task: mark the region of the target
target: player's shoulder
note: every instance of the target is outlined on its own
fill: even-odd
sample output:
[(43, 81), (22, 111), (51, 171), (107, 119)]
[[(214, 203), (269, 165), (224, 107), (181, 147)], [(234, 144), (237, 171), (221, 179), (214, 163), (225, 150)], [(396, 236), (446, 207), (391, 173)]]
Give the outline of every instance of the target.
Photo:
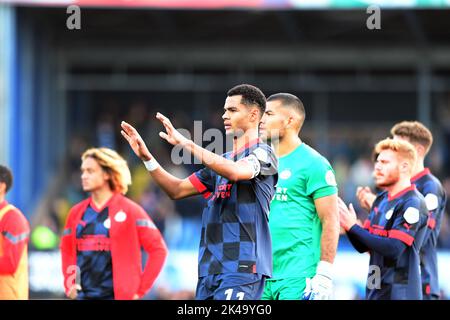
[(2, 220), (3, 222), (8, 221), (13, 223), (28, 224), (28, 220), (27, 219), (20, 209), (14, 206), (15, 205), (8, 204), (8, 208), (7, 210), (3, 216)]
[(264, 142), (258, 142), (257, 144), (253, 145), (250, 149), (250, 153), (255, 156), (259, 161), (276, 166), (278, 165), (278, 159), (272, 146)]
[(413, 188), (413, 189), (406, 193), (402, 196), (402, 203), (403, 207), (413, 207), (421, 210), (425, 208), (426, 210), (426, 204), (425, 197), (415, 188)]
[(298, 158), (302, 160), (296, 161), (296, 165), (304, 169), (303, 171), (306, 175), (313, 176), (322, 176), (325, 174), (327, 179), (335, 180), (334, 177), (334, 172), (332, 167), (329, 161), (319, 152), (305, 143), (304, 143), (298, 147), (301, 148), (298, 153)]
[(69, 214), (73, 214), (77, 212), (86, 206), (89, 205), (90, 199), (91, 198), (87, 198), (77, 203), (71, 207)]
[(141, 205), (129, 198), (121, 194), (116, 196), (118, 196), (117, 202), (121, 209), (128, 211), (132, 214), (137, 213), (135, 214), (141, 213), (145, 211)]
[(423, 190), (419, 190), (422, 194), (426, 195), (428, 193), (435, 193), (436, 195), (443, 194), (443, 187), (440, 181), (437, 177), (430, 173), (423, 177), (424, 179), (422, 186), (421, 186)]
[(271, 145), (270, 145), (263, 141), (261, 141), (251, 146), (250, 149), (252, 153), (260, 151), (260, 150), (268, 153), (273, 154), (274, 152), (274, 147)]
[(330, 164), (327, 158), (324, 156), (317, 150), (305, 143), (304, 143), (299, 147), (303, 147), (304, 148), (304, 152), (307, 156), (307, 158), (305, 157), (311, 164), (311, 162), (318, 163), (316, 162), (322, 163), (327, 165), (331, 165)]

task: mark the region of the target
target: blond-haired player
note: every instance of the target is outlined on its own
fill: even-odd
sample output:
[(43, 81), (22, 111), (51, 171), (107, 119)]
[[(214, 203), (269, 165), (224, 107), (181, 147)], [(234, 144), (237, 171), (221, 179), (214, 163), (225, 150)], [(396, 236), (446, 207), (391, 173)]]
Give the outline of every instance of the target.
[[(82, 157), (81, 172), (82, 187), (84, 191), (90, 193), (90, 197), (74, 206), (70, 211), (62, 238), (61, 245), (62, 263), (64, 278), (64, 286), (68, 297), (72, 299), (139, 299), (150, 289), (161, 270), (167, 255), (167, 249), (164, 241), (160, 233), (142, 207), (124, 196), (131, 182), (130, 172), (126, 162), (116, 151), (106, 148), (92, 148), (83, 153)], [(142, 246), (150, 256), (143, 271), (141, 252)]]
[[(430, 169), (425, 167), (424, 161), (433, 143), (433, 136), (429, 129), (424, 125), (417, 121), (404, 121), (394, 125), (391, 130), (391, 134), (393, 138), (407, 141), (413, 145), (417, 153), (417, 159), (413, 171), (413, 176), (410, 181), (416, 185), (417, 190), (425, 197), (428, 213), (427, 227), (428, 231), (426, 236), (420, 253), (421, 263), (422, 288), (424, 299), (429, 300), (439, 299), (440, 293), (438, 274), (438, 265), (436, 248), (443, 214), (446, 206), (447, 197), (440, 181), (431, 173)], [(368, 210), (376, 197), (368, 187), (359, 187), (357, 193), (358, 198), (360, 205)]]
[(419, 251), (422, 245), (426, 232), (427, 210), (424, 198), (410, 182), (417, 156), (417, 152), (411, 144), (405, 141), (386, 139), (379, 142), (375, 148), (375, 153), (378, 154), (374, 172), (376, 185), (384, 191), (377, 196), (371, 208), (368, 218), (362, 227), (357, 224), (356, 214), (351, 203), (348, 208), (343, 201), (339, 201), (340, 222), (355, 249), (361, 253), (370, 252), (370, 263), (366, 291), (366, 298), (373, 300), (391, 300), (422, 299)]

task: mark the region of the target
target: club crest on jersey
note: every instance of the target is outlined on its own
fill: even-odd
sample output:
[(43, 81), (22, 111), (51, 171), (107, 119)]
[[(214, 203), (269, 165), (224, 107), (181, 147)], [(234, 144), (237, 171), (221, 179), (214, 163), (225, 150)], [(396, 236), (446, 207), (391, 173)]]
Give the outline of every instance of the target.
[(290, 178), (292, 174), (290, 170), (288, 169), (286, 169), (282, 171), (279, 176), (281, 180), (282, 179), (285, 180)]
[(425, 199), (428, 211), (432, 211), (438, 208), (438, 197), (434, 194), (430, 193), (425, 196)]
[(391, 209), (390, 210), (386, 212), (385, 216), (386, 220), (390, 220), (393, 214), (394, 211), (395, 210)]
[(420, 214), (418, 209), (417, 208), (409, 207), (404, 213), (404, 215), (403, 215), (407, 223), (408, 222), (410, 224), (414, 224), (418, 222), (420, 217)]
[(104, 222), (103, 224), (106, 229), (110, 229), (111, 225), (111, 221), (108, 217)]
[(124, 222), (126, 220), (127, 216), (125, 212), (121, 210), (122, 211), (117, 212), (117, 213), (114, 218), (115, 221), (118, 222)]

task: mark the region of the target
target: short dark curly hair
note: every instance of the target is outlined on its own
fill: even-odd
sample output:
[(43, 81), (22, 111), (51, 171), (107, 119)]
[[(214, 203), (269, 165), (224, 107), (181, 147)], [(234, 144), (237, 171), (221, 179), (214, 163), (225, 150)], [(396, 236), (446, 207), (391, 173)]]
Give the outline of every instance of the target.
[(262, 117), (265, 111), (266, 107), (266, 98), (263, 92), (258, 88), (252, 85), (248, 84), (240, 84), (230, 89), (227, 93), (228, 97), (240, 95), (242, 96), (241, 103), (247, 106), (257, 106), (260, 111), (260, 117)]
[(7, 193), (10, 189), (12, 186), (13, 179), (12, 174), (10, 169), (5, 166), (1, 165), (0, 166), (0, 183), (4, 183), (6, 184), (6, 188), (5, 193)]

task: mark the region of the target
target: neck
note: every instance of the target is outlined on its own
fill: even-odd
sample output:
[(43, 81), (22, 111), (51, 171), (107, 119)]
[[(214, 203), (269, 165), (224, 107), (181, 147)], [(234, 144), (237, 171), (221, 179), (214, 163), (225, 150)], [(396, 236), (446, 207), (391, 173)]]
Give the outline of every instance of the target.
[(296, 149), (299, 145), (301, 145), (302, 141), (297, 134), (287, 134), (282, 138), (281, 138), (273, 143), (275, 148), (276, 156), (281, 157), (290, 153)]
[(239, 150), (247, 144), (257, 139), (258, 139), (258, 129), (256, 128), (251, 128), (253, 129), (248, 129), (243, 135), (239, 137), (235, 137), (233, 140), (233, 152), (237, 152)]
[(99, 208), (103, 207), (106, 203), (113, 195), (113, 193), (109, 187), (110, 186), (106, 186), (92, 192), (91, 195), (92, 200), (97, 208)]
[(411, 186), (410, 178), (409, 177), (407, 178), (402, 178), (395, 184), (386, 188), (390, 196), (394, 196), (403, 190)]
[(424, 159), (419, 159), (416, 164), (412, 176), (414, 176), (420, 173), (425, 170), (424, 161)]
[(5, 201), (5, 196), (4, 195), (0, 195), (0, 204), (3, 203), (4, 199)]

